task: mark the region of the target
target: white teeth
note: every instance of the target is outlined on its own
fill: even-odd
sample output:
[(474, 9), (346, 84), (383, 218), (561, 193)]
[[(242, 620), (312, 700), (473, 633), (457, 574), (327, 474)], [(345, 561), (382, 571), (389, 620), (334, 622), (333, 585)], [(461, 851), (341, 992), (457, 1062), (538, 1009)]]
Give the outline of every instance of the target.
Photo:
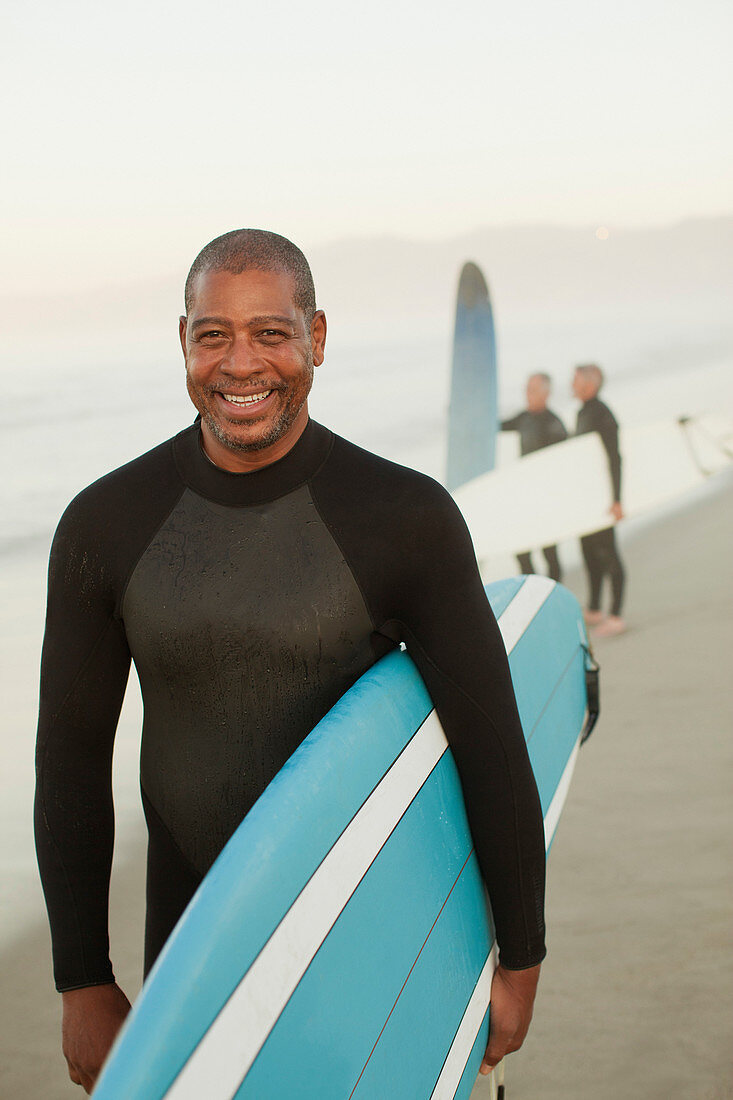
[(246, 406), (260, 402), (269, 396), (272, 391), (268, 390), (254, 395), (241, 396), (223, 393), (222, 395), (226, 401), (237, 405)]

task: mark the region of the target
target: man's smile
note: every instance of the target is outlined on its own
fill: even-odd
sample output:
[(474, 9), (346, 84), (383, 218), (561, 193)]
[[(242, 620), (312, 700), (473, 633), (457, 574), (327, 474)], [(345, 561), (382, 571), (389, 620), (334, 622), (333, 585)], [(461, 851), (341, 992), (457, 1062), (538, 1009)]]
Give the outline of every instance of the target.
[(208, 389), (211, 414), (221, 417), (223, 422), (245, 424), (251, 422), (259, 422), (279, 405), (283, 386), (271, 385), (265, 388), (245, 393), (226, 390), (217, 386)]
[(267, 398), (273, 391), (269, 389), (256, 394), (242, 396), (228, 393), (219, 393), (227, 402), (234, 404), (246, 406), (255, 404), (260, 402)]

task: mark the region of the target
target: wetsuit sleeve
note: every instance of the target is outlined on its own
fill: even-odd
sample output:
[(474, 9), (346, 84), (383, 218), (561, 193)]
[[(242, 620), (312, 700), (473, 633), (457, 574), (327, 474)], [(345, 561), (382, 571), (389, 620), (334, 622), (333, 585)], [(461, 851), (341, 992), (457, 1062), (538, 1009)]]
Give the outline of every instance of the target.
[(619, 431), (617, 422), (609, 409), (604, 407), (604, 414), (599, 420), (598, 431), (607, 453), (612, 484), (613, 494), (613, 500), (618, 503), (621, 498), (621, 459), (618, 440)]
[(522, 415), (521, 413), (511, 418), (501, 421), (500, 428), (503, 431), (519, 431)]
[(405, 643), (431, 694), (458, 768), (477, 855), (491, 900), (502, 964), (519, 970), (539, 963), (545, 954), (543, 908), (545, 868), (544, 830), (539, 799), (518, 714), (504, 644), (484, 590), (466, 524), (449, 494), (430, 478), (380, 462), (371, 456), (351, 460), (355, 451), (339, 443), (326, 470), (314, 484), (317, 502), (363, 593), (378, 637)]
[(36, 849), (51, 927), (55, 978), (59, 990), (114, 981), (109, 956), (107, 903), (114, 834), (111, 775), (113, 741), (128, 676), (130, 657), (122, 624), (115, 616), (115, 596), (90, 505), (80, 498), (67, 509), (55, 536), (50, 559), (46, 626), (42, 656), (35, 812)]
[(64, 514), (55, 535), (50, 558), (46, 626), (43, 646), (36, 765), (35, 833), (38, 861), (49, 916), (57, 989), (64, 990), (113, 981), (108, 942), (108, 892), (114, 833), (111, 773), (113, 743), (129, 671), (130, 653), (120, 610), (124, 586), (157, 527), (184, 489), (173, 458), (173, 440), (167, 442), (91, 485), (74, 500)]
[(403, 570), (397, 599), (400, 631), (432, 697), (458, 767), (476, 851), (491, 900), (502, 964), (519, 970), (536, 964), (544, 958), (544, 916), (545, 847), (541, 808), (517, 708), (504, 644), (483, 588), (468, 531), (454, 501), (439, 489), (412, 511), (406, 537), (412, 550), (409, 570)]
[(612, 485), (613, 500), (618, 503), (621, 498), (621, 459), (618, 441), (618, 424), (611, 410), (597, 398), (591, 398), (581, 409), (578, 414), (576, 435), (584, 434), (595, 431), (599, 433), (602, 442), (607, 454)]

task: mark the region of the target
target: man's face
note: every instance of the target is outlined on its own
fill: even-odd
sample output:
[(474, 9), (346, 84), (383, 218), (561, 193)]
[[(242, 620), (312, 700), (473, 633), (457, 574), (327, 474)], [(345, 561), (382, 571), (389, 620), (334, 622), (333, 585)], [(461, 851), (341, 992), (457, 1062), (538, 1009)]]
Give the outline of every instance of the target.
[(535, 376), (531, 376), (528, 380), (526, 390), (526, 397), (527, 407), (529, 411), (535, 413), (543, 411), (547, 406), (548, 392), (547, 385), (542, 378)]
[(201, 274), (194, 285), (193, 301), (188, 317), (180, 318), (180, 336), (186, 364), (187, 388), (192, 401), (201, 416), (204, 446), (210, 458), (227, 470), (251, 470), (281, 458), (298, 439), (308, 420), (307, 399), (312, 384), (314, 366), (323, 362), (326, 328), (324, 314), (318, 310), (310, 327), (293, 300), (293, 277), (278, 271), (248, 270), (240, 274), (212, 269)]
[(595, 395), (597, 391), (597, 387), (593, 380), (580, 371), (576, 371), (573, 376), (572, 387), (573, 395), (579, 400), (585, 402)]

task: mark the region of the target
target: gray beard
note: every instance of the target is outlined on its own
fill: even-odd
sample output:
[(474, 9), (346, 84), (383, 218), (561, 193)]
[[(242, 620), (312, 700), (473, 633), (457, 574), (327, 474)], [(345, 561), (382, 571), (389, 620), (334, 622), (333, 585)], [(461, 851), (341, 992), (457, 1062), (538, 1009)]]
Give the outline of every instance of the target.
[(251, 443), (229, 437), (218, 421), (206, 413), (202, 414), (202, 418), (214, 437), (224, 446), (230, 450), (241, 453), (255, 452), (266, 448), (274, 444), (285, 434), (292, 424), (300, 411), (301, 406), (297, 409), (284, 408), (278, 418), (273, 423), (269, 432), (264, 436)]

